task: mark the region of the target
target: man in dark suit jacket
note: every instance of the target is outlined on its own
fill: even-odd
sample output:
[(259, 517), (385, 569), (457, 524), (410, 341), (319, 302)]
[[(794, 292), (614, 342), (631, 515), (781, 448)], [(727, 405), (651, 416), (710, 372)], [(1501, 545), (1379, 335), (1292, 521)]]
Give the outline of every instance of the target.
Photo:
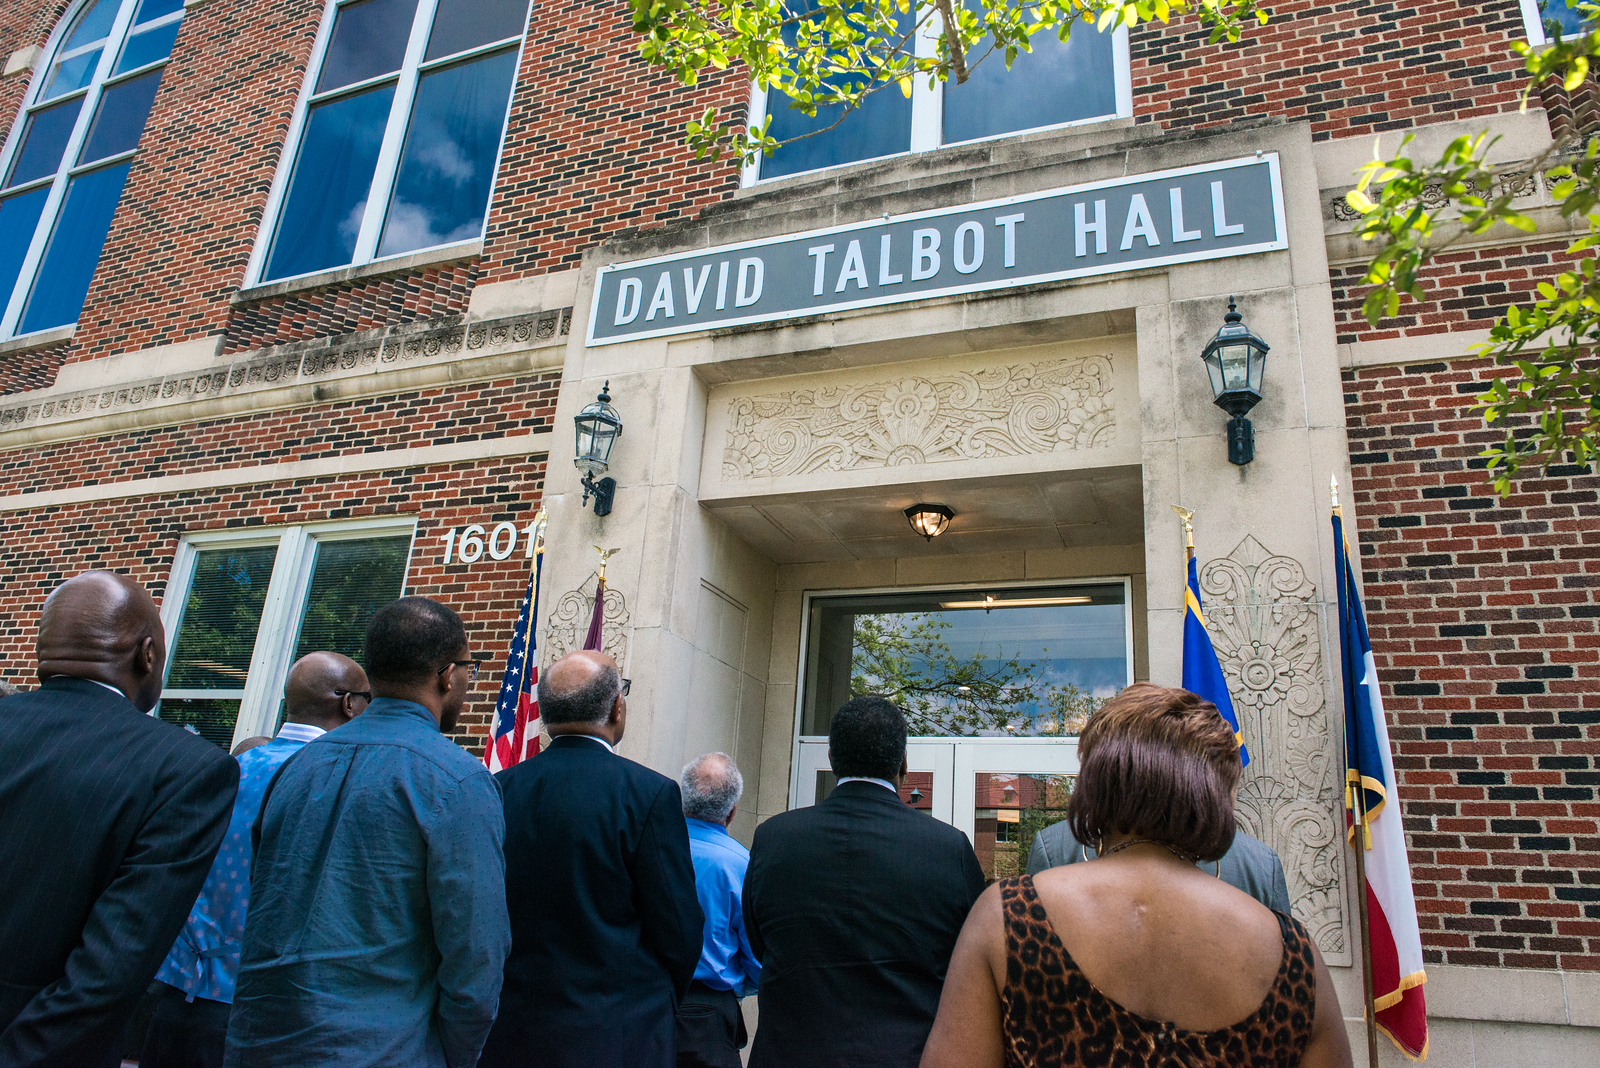
[(963, 922), (986, 884), (971, 844), (960, 831), (906, 805), (897, 792), (906, 772), (906, 723), (900, 709), (882, 697), (862, 697), (843, 705), (831, 720), (828, 757), (839, 783), (821, 804), (773, 816), (758, 827), (753, 841), (743, 904), (750, 944), (762, 966), (758, 1023), (750, 1068), (915, 1068), (934, 1021), (948, 964)]
[(159, 698), (166, 652), (159, 612), (147, 592), (124, 576), (91, 570), (62, 584), (43, 605), (36, 651), (41, 688), (0, 701), (0, 1052), (4, 1068), (96, 1068), (119, 1065), (122, 1029), (188, 915), (226, 830), (238, 782), (238, 765), (225, 751), (178, 727), (146, 716)]
[(675, 1063), (674, 1023), (676, 1008), (691, 982), (701, 951), (703, 917), (698, 904), (688, 834), (677, 782), (615, 754), (626, 725), (625, 687), (613, 660), (602, 653), (584, 650), (557, 661), (538, 683), (539, 714), (554, 739), (546, 751), (499, 774), (505, 803), (507, 899), (514, 945), (506, 964), (498, 1017), (480, 1060), (480, 1068), (671, 1068)]

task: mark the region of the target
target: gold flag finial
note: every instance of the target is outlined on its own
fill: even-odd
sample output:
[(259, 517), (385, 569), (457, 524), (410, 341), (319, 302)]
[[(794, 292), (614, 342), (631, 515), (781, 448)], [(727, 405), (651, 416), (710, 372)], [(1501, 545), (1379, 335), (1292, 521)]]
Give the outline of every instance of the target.
[(545, 535), (548, 519), (546, 510), (542, 505), (533, 519), (533, 552), (542, 552), (544, 547)]
[(1192, 519), (1194, 514), (1193, 510), (1185, 509), (1179, 505), (1174, 504), (1170, 507), (1181, 519), (1186, 541), (1185, 549), (1193, 549), (1194, 545)]
[(598, 545), (592, 546), (600, 556), (599, 577), (602, 581), (605, 576), (606, 565), (609, 558), (613, 555), (621, 551), (620, 547), (616, 548), (606, 549)]

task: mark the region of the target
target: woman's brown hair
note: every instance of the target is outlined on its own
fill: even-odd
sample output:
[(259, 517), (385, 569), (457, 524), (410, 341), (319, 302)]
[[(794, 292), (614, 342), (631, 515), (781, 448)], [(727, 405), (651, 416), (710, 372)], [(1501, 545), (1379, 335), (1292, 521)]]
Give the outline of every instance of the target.
[(1213, 704), (1186, 690), (1136, 682), (1112, 698), (1089, 719), (1079, 742), (1080, 769), (1068, 806), (1068, 823), (1077, 840), (1093, 848), (1107, 834), (1120, 833), (1158, 840), (1198, 860), (1218, 861), (1232, 844), (1235, 831), (1234, 792), (1242, 771), (1238, 742), (1233, 731)]

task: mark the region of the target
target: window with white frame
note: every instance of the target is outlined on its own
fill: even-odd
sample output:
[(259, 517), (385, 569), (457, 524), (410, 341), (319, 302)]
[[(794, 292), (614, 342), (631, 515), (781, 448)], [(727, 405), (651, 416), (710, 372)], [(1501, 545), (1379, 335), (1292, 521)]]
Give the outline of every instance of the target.
[(481, 238), (530, 0), (330, 0), (267, 214), (269, 224), (258, 241), (251, 272), (253, 282), (276, 281)]
[(326, 650), (361, 660), (365, 627), (378, 608), (402, 595), (414, 527), (412, 518), (194, 534), (181, 541), (162, 608), (168, 651), (165, 684), (155, 716), (182, 725), (225, 748), (247, 737), (274, 733), (282, 717), (282, 692), (289, 665), (309, 652)]
[[(1126, 28), (1098, 32), (1091, 22), (1077, 24), (1065, 44), (1048, 31), (1032, 37), (1033, 52), (1019, 53), (1009, 70), (998, 53), (979, 62), (965, 83), (930, 83), (925, 77), (915, 79), (909, 99), (894, 86), (875, 92), (840, 122), (843, 104), (818, 109), (814, 119), (789, 106), (789, 98), (776, 91), (754, 90), (750, 110), (752, 125), (772, 115), (771, 136), (786, 144), (744, 169), (745, 184), (819, 170), (827, 167), (1021, 133), (1131, 116), (1131, 82)], [(915, 46), (919, 54), (932, 54), (936, 38), (919, 34)], [(902, 16), (909, 31), (912, 14)]]
[(1552, 42), (1559, 38), (1567, 39), (1591, 31), (1594, 27), (1591, 21), (1586, 21), (1584, 13), (1569, 6), (1567, 0), (1521, 0), (1521, 9), (1530, 43), (1536, 46)]
[(0, 339), (74, 324), (80, 313), (183, 15), (183, 0), (85, 0), (71, 8), (48, 43), (48, 59), (35, 76), (0, 163)]

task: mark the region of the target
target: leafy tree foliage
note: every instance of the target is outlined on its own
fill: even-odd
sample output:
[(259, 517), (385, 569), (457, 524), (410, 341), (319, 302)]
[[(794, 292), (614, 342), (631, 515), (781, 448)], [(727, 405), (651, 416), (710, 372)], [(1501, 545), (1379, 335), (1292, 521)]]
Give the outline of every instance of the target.
[(1103, 701), (1071, 684), (1056, 686), (1042, 682), (1040, 666), (1017, 657), (990, 659), (979, 653), (966, 660), (954, 655), (944, 634), (953, 624), (936, 613), (857, 615), (853, 630), (852, 695), (883, 694), (905, 710), (911, 736), (968, 736), (983, 732), (1023, 735), (1066, 736), (1078, 734), (1089, 716)]

